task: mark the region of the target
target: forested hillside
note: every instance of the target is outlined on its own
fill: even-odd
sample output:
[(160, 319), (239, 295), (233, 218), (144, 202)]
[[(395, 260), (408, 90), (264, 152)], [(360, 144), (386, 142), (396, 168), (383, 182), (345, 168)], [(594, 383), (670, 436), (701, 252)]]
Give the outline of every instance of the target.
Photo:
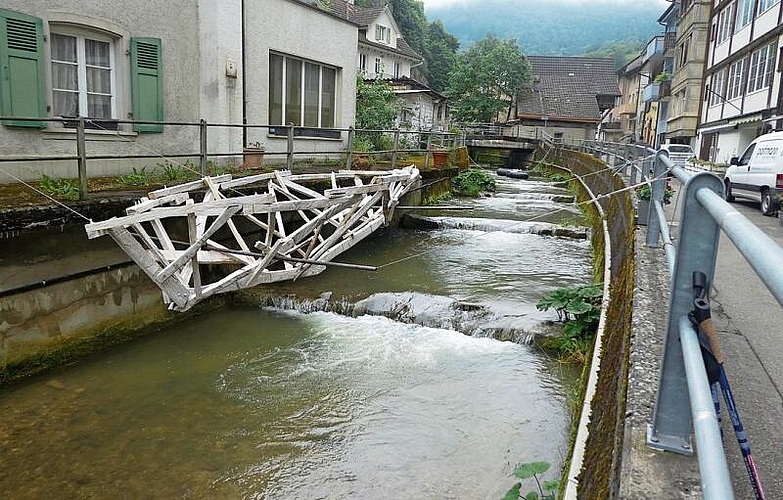
[(431, 20), (441, 20), (448, 31), (458, 39), (463, 50), (490, 32), (501, 38), (516, 38), (525, 54), (540, 55), (581, 55), (588, 54), (622, 58), (624, 54), (636, 52), (655, 34), (662, 30), (657, 21), (667, 4), (656, 0), (625, 1), (597, 0), (593, 1), (533, 0), (465, 0), (446, 4), (437, 2), (430, 6), (425, 3), (427, 17)]

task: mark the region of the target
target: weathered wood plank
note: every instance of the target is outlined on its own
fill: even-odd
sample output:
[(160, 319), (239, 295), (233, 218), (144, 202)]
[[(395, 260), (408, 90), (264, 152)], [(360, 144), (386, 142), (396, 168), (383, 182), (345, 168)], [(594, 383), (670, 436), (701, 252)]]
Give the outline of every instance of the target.
[(202, 203), (198, 203), (175, 207), (157, 207), (139, 214), (113, 218), (103, 221), (86, 224), (85, 229), (90, 239), (100, 236), (113, 227), (126, 227), (132, 224), (149, 221), (155, 219), (161, 219), (175, 217), (184, 217), (191, 213), (204, 216), (218, 216), (224, 211), (226, 207), (239, 205), (244, 206), (262, 207), (268, 204), (272, 199), (269, 194), (230, 198)]
[(220, 189), (229, 189), (248, 185), (273, 179), (275, 179), (278, 175), (284, 177), (290, 177), (292, 173), (288, 170), (281, 170), (273, 172), (242, 177), (220, 183)]
[[(203, 179), (198, 180), (185, 183), (174, 186), (164, 188), (150, 192), (147, 196), (151, 199), (154, 199), (176, 194), (190, 192), (190, 191), (204, 189), (205, 185)], [(219, 184), (225, 182), (230, 181), (233, 177), (229, 174), (211, 177), (212, 181)]]
[(193, 257), (196, 253), (211, 236), (221, 228), (230, 217), (238, 212), (240, 207), (235, 206), (225, 208), (224, 210), (206, 231), (197, 239), (192, 243), (188, 249), (184, 251), (182, 255), (160, 272), (160, 278), (165, 279), (183, 266), (186, 261)]
[(171, 301), (181, 307), (185, 306), (189, 298), (189, 289), (176, 279), (171, 277), (163, 279), (159, 277), (158, 274), (161, 268), (131, 234), (128, 230), (122, 227), (118, 227), (109, 229), (109, 234), (151, 280), (156, 283)]

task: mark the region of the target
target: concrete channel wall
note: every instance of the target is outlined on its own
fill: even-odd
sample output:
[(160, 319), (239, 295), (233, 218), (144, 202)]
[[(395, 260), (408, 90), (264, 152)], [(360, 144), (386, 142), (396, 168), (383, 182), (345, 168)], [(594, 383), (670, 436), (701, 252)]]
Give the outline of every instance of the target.
[[(601, 499), (617, 497), (620, 480), (626, 404), (625, 399), (628, 375), (631, 324), (633, 309), (634, 277), (634, 208), (628, 191), (616, 195), (599, 201), (604, 212), (610, 241), (606, 247), (604, 239), (604, 222), (594, 205), (585, 205), (593, 232), (594, 267), (597, 281), (603, 280), (605, 265), (609, 279), (610, 300), (606, 306), (600, 350), (596, 346), (593, 350), (601, 353), (592, 360), (597, 376), (591, 399), (587, 401), (586, 436), (585, 441), (576, 445), (584, 450), (571, 458), (581, 462), (573, 464), (578, 472), (574, 478), (575, 499)], [(596, 194), (611, 192), (624, 187), (624, 182), (609, 169), (604, 162), (590, 155), (561, 149), (550, 149), (547, 153), (539, 149), (534, 157), (556, 171), (560, 169), (580, 176), (589, 190)], [(582, 202), (591, 196), (579, 182), (573, 182)], [(611, 259), (605, 263), (605, 248), (610, 248)]]

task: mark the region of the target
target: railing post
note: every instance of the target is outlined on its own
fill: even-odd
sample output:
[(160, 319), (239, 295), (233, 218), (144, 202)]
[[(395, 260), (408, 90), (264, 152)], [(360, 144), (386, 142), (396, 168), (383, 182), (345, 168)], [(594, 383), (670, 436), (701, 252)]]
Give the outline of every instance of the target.
[(668, 157), (667, 151), (658, 151), (655, 156), (653, 174), (654, 181), (652, 182), (650, 204), (650, 214), (647, 221), (646, 247), (655, 248), (659, 246), (661, 226), (660, 228), (660, 218), (656, 215), (656, 201), (660, 202), (663, 207), (663, 198), (666, 180), (663, 176), (667, 169), (662, 158), (664, 156)]
[(394, 132), (393, 141), (392, 161), (391, 168), (395, 169), (397, 165), (397, 157), (399, 141), (399, 135), (400, 133), (399, 128), (395, 128)]
[(77, 123), (77, 137), (76, 135), (78, 178), (79, 200), (86, 200), (88, 190), (87, 175), (86, 141), (85, 126), (85, 121), (83, 116), (79, 116)]
[(289, 171), (293, 172), (294, 152), (294, 125), (289, 125), (287, 129), (287, 155), (286, 164)]
[(425, 159), (424, 170), (428, 170), (430, 162), (431, 156), (432, 135), (432, 131), (429, 131), (427, 141)]
[(716, 176), (705, 171), (691, 177), (683, 188), (684, 204), (680, 228), (681, 237), (678, 245), (669, 308), (669, 314), (658, 388), (652, 423), (648, 426), (647, 443), (649, 447), (685, 454), (693, 454), (691, 442), (692, 421), (683, 355), (679, 332), (680, 321), (693, 308), (692, 276), (695, 271), (704, 273), (708, 278), (708, 283), (712, 283), (717, 255), (720, 227), (705, 208), (697, 200), (697, 192), (702, 189), (709, 189), (722, 196), (724, 183)]
[(355, 130), (353, 126), (349, 126), (348, 137), (346, 165), (346, 170), (351, 170), (353, 161), (353, 146), (355, 135)]
[(207, 121), (201, 118), (199, 127), (200, 137), (200, 172), (202, 176), (208, 176), (207, 159), (208, 161), (207, 152)]
[(639, 152), (638, 147), (634, 144), (632, 148), (632, 157), (631, 161), (632, 161), (630, 177), (630, 184), (634, 186), (637, 182), (637, 175), (638, 171), (642, 168), (639, 164)]

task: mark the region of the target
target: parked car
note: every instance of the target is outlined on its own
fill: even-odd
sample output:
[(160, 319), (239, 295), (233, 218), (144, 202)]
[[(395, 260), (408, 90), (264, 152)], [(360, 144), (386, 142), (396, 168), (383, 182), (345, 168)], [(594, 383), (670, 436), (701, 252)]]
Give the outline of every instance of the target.
[(688, 161), (696, 157), (696, 156), (691, 146), (680, 144), (665, 144), (660, 146), (660, 150), (668, 153), (669, 158), (674, 165), (678, 167), (684, 168), (688, 166)]
[(775, 215), (780, 205), (781, 194), (783, 194), (783, 132), (773, 132), (758, 137), (749, 145), (741, 156), (732, 158), (724, 179), (726, 200), (730, 202), (737, 198), (744, 198), (760, 202), (761, 212), (765, 215)]

